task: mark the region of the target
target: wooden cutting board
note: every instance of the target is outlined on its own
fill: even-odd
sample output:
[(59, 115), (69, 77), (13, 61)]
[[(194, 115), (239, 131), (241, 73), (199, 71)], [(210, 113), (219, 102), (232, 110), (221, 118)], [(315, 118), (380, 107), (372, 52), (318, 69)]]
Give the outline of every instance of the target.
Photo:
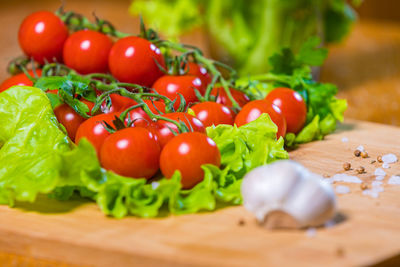
[[(354, 266), (378, 264), (385, 266), (400, 266), (400, 185), (386, 185), (389, 176), (400, 173), (400, 163), (396, 162), (388, 169), (383, 192), (376, 198), (363, 195), (359, 184), (347, 184), (351, 189), (351, 193), (338, 196), (340, 216), (337, 224), (328, 228), (320, 228), (314, 231), (269, 231), (258, 226), (251, 215), (242, 207), (233, 207), (192, 215), (176, 216), (154, 219), (141, 219), (132, 217), (119, 220), (104, 217), (95, 204), (79, 201), (61, 203), (43, 198), (34, 204), (22, 204), (13, 209), (0, 205), (0, 261), (6, 265), (21, 266), (83, 265), (88, 266), (146, 266), (155, 265), (162, 266), (278, 266)], [(307, 144), (290, 153), (291, 158), (300, 162), (315, 172), (326, 175), (331, 175), (343, 171), (342, 166), (343, 162), (350, 162), (354, 167), (365, 166), (366, 173), (358, 176), (368, 183), (374, 180), (373, 171), (382, 164), (370, 162), (378, 156), (393, 152), (400, 157), (400, 128), (364, 122), (348, 121), (334, 134), (329, 136), (323, 141)], [(353, 151), (359, 145), (363, 145), (370, 155), (368, 159), (354, 158)], [(342, 142), (343, 137), (348, 138), (348, 142)], [(354, 170), (347, 174), (356, 174)]]

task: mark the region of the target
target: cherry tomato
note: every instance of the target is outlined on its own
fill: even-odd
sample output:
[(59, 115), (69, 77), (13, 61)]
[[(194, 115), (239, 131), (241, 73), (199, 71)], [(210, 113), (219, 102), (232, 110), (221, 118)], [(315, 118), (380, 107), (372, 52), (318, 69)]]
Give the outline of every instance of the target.
[(213, 102), (205, 102), (194, 105), (190, 108), (195, 112), (197, 118), (202, 122), (205, 127), (208, 127), (213, 125), (226, 124), (233, 125), (234, 121), (234, 116), (232, 111), (227, 107), (221, 104)]
[(294, 133), (298, 133), (303, 127), (306, 121), (307, 111), (307, 107), (301, 95), (295, 91), (291, 89), (287, 88), (276, 88), (267, 95), (265, 99), (271, 102), (280, 108), (285, 119), (287, 124), (287, 132)]
[(164, 59), (158, 47), (143, 38), (131, 36), (132, 37), (126, 37), (119, 40), (113, 45), (109, 55), (109, 67), (112, 74), (115, 78), (122, 82), (133, 83), (149, 87), (163, 74), (156, 62), (163, 67), (165, 66)]
[[(19, 85), (20, 86), (33, 86), (33, 82), (23, 73), (21, 73), (13, 76), (5, 80), (0, 86), (0, 92), (2, 92), (13, 86)], [(36, 73), (40, 78), (42, 72), (40, 69), (38, 69), (37, 68)], [(29, 74), (33, 77), (35, 76), (33, 70), (29, 71)]]
[(113, 126), (112, 122), (115, 118), (115, 116), (119, 116), (121, 113), (113, 112), (115, 113), (102, 114), (94, 116), (81, 123), (77, 130), (75, 138), (75, 142), (78, 143), (82, 138), (86, 138), (95, 148), (99, 157), (100, 155), (100, 150), (102, 145), (104, 141), (110, 134), (105, 128), (102, 123), (105, 122), (112, 126)]
[(67, 40), (66, 40), (63, 51), (63, 58), (66, 65), (71, 68), (82, 74), (95, 73), (104, 73), (108, 71), (108, 56), (113, 44), (111, 39), (106, 35), (102, 33), (90, 30), (82, 30), (71, 34)]
[[(158, 120), (157, 122), (152, 122), (149, 124), (145, 125), (146, 128), (157, 136), (157, 139), (161, 147), (163, 147), (175, 136), (174, 133), (179, 133), (177, 126), (173, 123), (162, 120)], [(179, 122), (183, 122), (187, 126), (189, 130), (192, 130), (198, 132), (204, 133), (206, 132), (204, 127), (200, 120), (193, 116), (187, 113), (178, 112), (176, 113), (172, 113), (164, 114), (163, 117)]]
[(177, 109), (181, 103), (180, 98), (178, 94), (181, 94), (184, 98), (186, 102), (186, 106), (191, 103), (197, 102), (197, 97), (195, 93), (194, 89), (196, 89), (200, 92), (204, 91), (203, 85), (201, 81), (198, 77), (190, 75), (165, 75), (160, 78), (153, 84), (153, 88), (154, 88), (156, 92), (167, 97), (172, 101), (177, 99), (174, 105), (174, 108)]
[(208, 84), (209, 84), (212, 82), (212, 78), (210, 74), (208, 73), (207, 69), (202, 66), (198, 64), (193, 62), (189, 62), (187, 66), (188, 66), (188, 70), (187, 74), (195, 76), (201, 79), (202, 82), (204, 86), (204, 91), (200, 93), (204, 93), (205, 90)]
[(141, 107), (138, 107), (130, 111), (125, 119), (125, 123), (129, 123), (129, 117), (133, 123), (135, 127), (144, 127), (148, 126), (151, 122), (151, 119)]
[(235, 120), (235, 124), (239, 127), (257, 119), (261, 114), (265, 113), (269, 114), (271, 120), (278, 126), (277, 139), (281, 136), (284, 137), (286, 133), (286, 122), (284, 117), (280, 109), (276, 106), (270, 102), (266, 100), (254, 100), (245, 105), (242, 109), (237, 115)]
[(136, 178), (150, 178), (159, 170), (159, 161), (161, 149), (158, 143), (154, 138), (153, 134), (144, 128), (136, 127), (128, 128), (118, 131), (106, 138), (101, 148), (100, 157), (101, 164), (104, 168), (112, 171), (120, 175)]
[(42, 64), (46, 61), (53, 62), (54, 58), (60, 63), (62, 59), (62, 52), (64, 43), (68, 37), (68, 30), (62, 20), (53, 13), (46, 11), (40, 11), (31, 14), (24, 19), (19, 29), (18, 37), (20, 46), (26, 55), (34, 58), (34, 60)]
[[(58, 121), (64, 126), (66, 130), (68, 135), (73, 142), (74, 142), (76, 133), (79, 127), (85, 120), (86, 119), (82, 117), (72, 109), (69, 105), (65, 104), (61, 104), (54, 109), (54, 112), (56, 116)], [(92, 109), (94, 105), (92, 102), (86, 101), (85, 100), (81, 102), (83, 102), (90, 108), (88, 109)]]
[(193, 132), (191, 133), (184, 133), (173, 138), (164, 148), (161, 153), (160, 160), (160, 167), (164, 176), (171, 178), (175, 171), (179, 170), (182, 176), (181, 182), (184, 189), (188, 189), (191, 188), (204, 179), (204, 172), (201, 167), (203, 164), (212, 164), (219, 167), (220, 165), (221, 157), (220, 152), (213, 140), (206, 135), (201, 133)]
[[(223, 87), (217, 87), (212, 89), (211, 94), (212, 95), (217, 97), (216, 102), (224, 105), (230, 107), (232, 106), (232, 102), (229, 98)], [(230, 91), (232, 95), (232, 96), (238, 103), (240, 107), (242, 107), (250, 101), (249, 97), (245, 94), (244, 93), (237, 90), (231, 88)]]

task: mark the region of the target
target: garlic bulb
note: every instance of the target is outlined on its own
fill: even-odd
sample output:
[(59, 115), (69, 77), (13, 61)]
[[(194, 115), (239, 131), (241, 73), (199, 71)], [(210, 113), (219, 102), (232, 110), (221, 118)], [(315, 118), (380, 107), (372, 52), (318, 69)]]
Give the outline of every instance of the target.
[(298, 228), (316, 226), (322, 225), (335, 214), (336, 206), (335, 194), (332, 188), (329, 184), (322, 181), (322, 177), (311, 172), (301, 165), (291, 160), (284, 160), (259, 167), (246, 174), (242, 183), (241, 191), (246, 209), (255, 214), (256, 218), (268, 228)]

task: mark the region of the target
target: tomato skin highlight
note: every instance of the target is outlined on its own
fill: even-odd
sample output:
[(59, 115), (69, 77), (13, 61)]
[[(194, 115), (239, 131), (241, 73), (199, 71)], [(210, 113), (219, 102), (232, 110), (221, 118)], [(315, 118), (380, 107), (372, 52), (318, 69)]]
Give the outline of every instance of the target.
[(195, 76), (201, 79), (201, 82), (202, 80), (204, 90), (200, 93), (205, 93), (205, 90), (208, 84), (209, 84), (212, 82), (212, 78), (207, 69), (200, 65), (194, 62), (188, 62), (187, 67), (188, 67), (188, 71), (187, 74)]
[(165, 75), (158, 79), (153, 85), (154, 90), (158, 93), (167, 97), (172, 101), (177, 99), (174, 104), (174, 108), (178, 109), (181, 102), (178, 94), (181, 94), (184, 98), (186, 102), (186, 106), (197, 101), (197, 97), (195, 93), (195, 88), (200, 92), (204, 92), (204, 88), (200, 78), (192, 75)]
[(105, 128), (102, 124), (103, 121), (107, 122), (109, 125), (113, 126), (112, 121), (117, 117), (121, 114), (116, 112), (114, 113), (110, 113), (97, 115), (92, 117), (81, 123), (76, 133), (75, 139), (75, 143), (79, 143), (82, 138), (86, 138), (95, 148), (99, 158), (102, 144), (107, 137), (111, 135)]
[[(232, 106), (232, 102), (229, 98), (223, 87), (216, 87), (212, 89), (211, 94), (212, 95), (216, 97), (216, 103), (222, 104), (226, 106), (231, 107)], [(231, 92), (233, 98), (236, 100), (240, 107), (242, 107), (247, 104), (250, 100), (248, 96), (242, 92), (239, 91), (234, 89), (230, 88), (230, 92)]]
[(159, 48), (147, 40), (139, 37), (131, 36), (120, 39), (116, 42), (111, 49), (108, 60), (111, 73), (119, 82), (133, 83), (149, 87), (160, 77), (164, 75), (156, 63), (163, 67), (165, 66), (164, 58), (159, 49)]
[(266, 100), (254, 100), (245, 105), (242, 109), (237, 115), (235, 119), (235, 124), (239, 127), (257, 119), (262, 113), (268, 113), (271, 119), (278, 127), (277, 138), (285, 136), (286, 132), (286, 121), (279, 108), (270, 102)]
[(276, 88), (267, 95), (265, 99), (271, 102), (280, 108), (285, 119), (287, 124), (287, 132), (294, 133), (296, 134), (301, 131), (306, 121), (307, 112), (307, 108), (306, 104), (301, 95), (294, 90), (287, 88)]
[(101, 148), (100, 159), (101, 164), (105, 169), (110, 170), (120, 175), (135, 178), (143, 178), (150, 179), (159, 169), (159, 161), (161, 150), (159, 145), (154, 138), (153, 134), (144, 128), (136, 127), (128, 128), (118, 131), (106, 138)]
[[(65, 104), (61, 104), (54, 109), (54, 113), (56, 116), (58, 121), (64, 126), (66, 130), (68, 135), (72, 141), (76, 141), (75, 140), (76, 133), (79, 127), (86, 119), (82, 117), (72, 109), (69, 105)], [(91, 111), (92, 107), (93, 109), (94, 103), (85, 100), (81, 101), (86, 104)]]
[(108, 56), (113, 44), (112, 40), (106, 35), (102, 33), (90, 30), (81, 30), (70, 35), (64, 45), (63, 54), (63, 58), (66, 65), (71, 68), (82, 74), (97, 73), (104, 73), (108, 71)]
[[(2, 92), (13, 86), (33, 86), (33, 82), (23, 73), (22, 73), (15, 75), (3, 81), (0, 86), (0, 92)], [(43, 72), (39, 69), (37, 69), (36, 72), (36, 74), (40, 77), (42, 73)], [(34, 77), (34, 73), (31, 69), (30, 71), (28, 71), (31, 76)]]
[(54, 109), (54, 112), (56, 116), (58, 121), (64, 126), (66, 130), (68, 135), (73, 142), (74, 142), (76, 133), (79, 127), (85, 120), (85, 119), (75, 112), (71, 107), (66, 104), (61, 104)]
[[(159, 143), (162, 149), (175, 135), (171, 130), (172, 130), (176, 133), (179, 133), (177, 126), (173, 123), (162, 120), (158, 120), (157, 122), (152, 122), (149, 124), (144, 126), (156, 136)], [(181, 121), (187, 126), (189, 130), (193, 129), (193, 131), (202, 133), (206, 133), (205, 127), (203, 125), (200, 120), (193, 116), (187, 113), (179, 112), (174, 113), (170, 113), (162, 115), (164, 117), (178, 122)]]
[(62, 52), (64, 43), (68, 37), (68, 29), (61, 19), (51, 12), (45, 11), (38, 11), (40, 12), (35, 12), (26, 17), (19, 28), (18, 37), (19, 43), (21, 48), (27, 56), (31, 57), (40, 64), (44, 64), (45, 60), (49, 62), (53, 62), (55, 58), (58, 62), (62, 62)]
[(194, 105), (190, 108), (195, 112), (197, 118), (203, 123), (204, 127), (208, 127), (214, 125), (224, 124), (233, 125), (234, 121), (234, 116), (232, 111), (227, 107), (221, 104), (213, 102), (205, 102)]
[(221, 157), (220, 152), (213, 140), (204, 134), (196, 132), (184, 133), (173, 138), (162, 150), (160, 158), (160, 169), (164, 176), (171, 178), (175, 171), (179, 170), (182, 176), (181, 182), (184, 189), (188, 189), (191, 188), (203, 180), (204, 176), (204, 172), (201, 167), (204, 164), (212, 164), (220, 167)]

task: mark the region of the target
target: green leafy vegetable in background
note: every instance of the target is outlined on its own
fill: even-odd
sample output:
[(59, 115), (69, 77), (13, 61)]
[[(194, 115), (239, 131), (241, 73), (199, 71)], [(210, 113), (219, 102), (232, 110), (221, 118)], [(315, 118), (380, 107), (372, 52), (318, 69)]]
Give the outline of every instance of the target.
[(306, 41), (300, 49), (299, 53), (295, 55), (290, 49), (285, 48), (279, 53), (274, 54), (270, 59), (270, 64), (272, 69), (269, 73), (251, 76), (236, 81), (238, 86), (246, 87), (250, 92), (258, 98), (262, 99), (272, 90), (277, 87), (288, 87), (293, 89), (300, 93), (305, 100), (307, 105), (307, 118), (305, 126), (297, 136), (291, 133), (287, 134), (285, 145), (289, 147), (315, 140), (320, 140), (326, 135), (334, 131), (336, 128), (337, 121), (343, 121), (344, 117), (343, 115), (347, 107), (346, 100), (336, 98), (337, 88), (334, 84), (316, 82), (312, 78), (310, 65), (318, 66), (322, 64), (327, 54), (327, 49), (318, 47), (320, 42), (318, 38), (314, 37)]
[(223, 125), (206, 129), (208, 133), (215, 141), (221, 152), (222, 169), (209, 165), (202, 166), (205, 172), (203, 181), (190, 190), (182, 190), (178, 171), (171, 179), (162, 178), (152, 183), (147, 183), (145, 179), (126, 178), (104, 170), (100, 166), (94, 149), (90, 143), (82, 139), (78, 147), (71, 143), (60, 127), (52, 110), (50, 102), (45, 93), (37, 88), (16, 86), (0, 94), (0, 173), (0, 204), (14, 205), (16, 201), (25, 201), (34, 202), (38, 194), (47, 194), (51, 197), (61, 200), (67, 200), (76, 192), (85, 197), (95, 200), (105, 214), (120, 218), (130, 214), (142, 217), (152, 217), (160, 215), (164, 208), (174, 214), (192, 213), (201, 210), (215, 210), (218, 202), (228, 204), (237, 204), (241, 203), (240, 185), (243, 175), (251, 169), (274, 160), (287, 158), (288, 154), (283, 147), (283, 139), (276, 141), (275, 137), (277, 129), (268, 116), (266, 115), (241, 128)]
[[(162, 32), (169, 38), (175, 39), (184, 33), (201, 25), (205, 26), (207, 31), (210, 35), (213, 56), (226, 61), (226, 51), (237, 69), (243, 74), (254, 74), (266, 72), (270, 69), (269, 61), (265, 60), (283, 47), (288, 47), (297, 52), (305, 41), (312, 36), (318, 35), (324, 37), (324, 42), (338, 42), (346, 36), (356, 18), (356, 14), (350, 5), (346, 0), (239, 0), (231, 1), (209, 0), (134, 0), (130, 8), (132, 14), (141, 14), (149, 25)], [(359, 5), (361, 1), (352, 1), (352, 5)]]

